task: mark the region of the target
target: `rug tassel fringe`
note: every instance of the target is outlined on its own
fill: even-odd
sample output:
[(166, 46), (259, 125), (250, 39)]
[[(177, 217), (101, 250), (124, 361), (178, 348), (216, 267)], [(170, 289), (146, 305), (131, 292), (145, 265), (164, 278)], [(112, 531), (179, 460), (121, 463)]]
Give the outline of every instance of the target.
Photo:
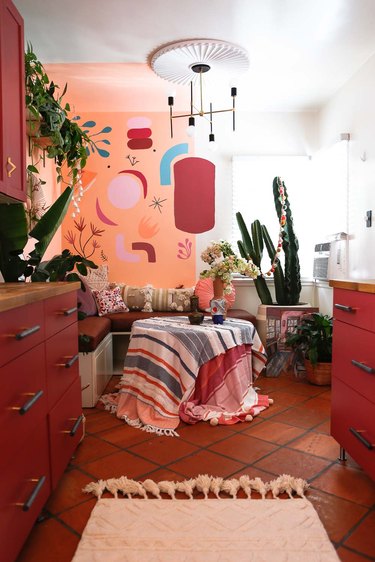
[(247, 498), (251, 499), (252, 490), (261, 494), (262, 499), (266, 498), (267, 492), (271, 492), (273, 498), (277, 499), (279, 495), (285, 492), (291, 498), (298, 496), (304, 498), (309, 485), (304, 479), (284, 474), (269, 482), (264, 482), (258, 477), (252, 479), (247, 475), (243, 475), (239, 478), (225, 479), (204, 474), (181, 482), (169, 481), (162, 481), (156, 482), (151, 479), (147, 479), (143, 482), (129, 479), (125, 476), (90, 483), (83, 488), (83, 492), (91, 493), (100, 499), (105, 491), (110, 492), (116, 499), (119, 493), (129, 498), (137, 496), (148, 500), (148, 494), (162, 500), (162, 493), (166, 494), (174, 500), (176, 492), (184, 493), (190, 499), (194, 499), (194, 490), (203, 494), (206, 500), (210, 492), (214, 493), (217, 498), (221, 499), (220, 492), (228, 495), (236, 500), (239, 490), (243, 490)]

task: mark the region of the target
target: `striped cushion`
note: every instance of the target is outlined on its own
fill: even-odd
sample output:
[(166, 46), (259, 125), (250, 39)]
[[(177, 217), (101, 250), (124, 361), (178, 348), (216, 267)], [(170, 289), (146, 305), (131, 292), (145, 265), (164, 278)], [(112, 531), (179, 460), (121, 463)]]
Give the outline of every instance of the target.
[(190, 299), (194, 292), (194, 288), (184, 288), (180, 289), (170, 288), (158, 288), (153, 290), (152, 303), (152, 307), (154, 311), (174, 311), (187, 312), (191, 310)]

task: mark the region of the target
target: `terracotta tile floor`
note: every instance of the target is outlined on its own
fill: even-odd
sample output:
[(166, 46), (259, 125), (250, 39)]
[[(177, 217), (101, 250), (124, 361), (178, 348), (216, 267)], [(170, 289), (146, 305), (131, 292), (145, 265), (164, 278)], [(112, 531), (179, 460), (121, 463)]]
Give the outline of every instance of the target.
[[(183, 478), (206, 472), (226, 477), (236, 477), (244, 473), (254, 476), (259, 476), (267, 481), (284, 472), (303, 477), (311, 483), (307, 495), (315, 507), (341, 559), (345, 562), (375, 561), (375, 484), (351, 458), (343, 465), (337, 460), (339, 445), (329, 436), (330, 388), (310, 385), (303, 381), (296, 381), (291, 374), (285, 373), (277, 378), (260, 377), (257, 382), (260, 392), (273, 398), (275, 403), (250, 423), (214, 427), (202, 422), (192, 426), (181, 424), (178, 438), (155, 436), (127, 426), (112, 415), (98, 408), (86, 410), (86, 435), (59, 484), (45, 507), (45, 517), (35, 525), (16, 562), (70, 562), (80, 539), (80, 536), (96, 500), (82, 493), (82, 486), (93, 480), (124, 475), (141, 480), (147, 477), (157, 480)], [(120, 377), (112, 377), (108, 391), (113, 389)]]

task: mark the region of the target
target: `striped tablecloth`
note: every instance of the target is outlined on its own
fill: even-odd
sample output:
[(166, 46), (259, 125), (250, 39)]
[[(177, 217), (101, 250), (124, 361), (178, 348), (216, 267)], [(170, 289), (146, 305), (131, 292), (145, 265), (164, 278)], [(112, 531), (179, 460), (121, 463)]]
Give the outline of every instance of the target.
[(244, 421), (268, 406), (268, 398), (257, 395), (252, 384), (267, 362), (264, 349), (254, 326), (250, 322), (229, 318), (221, 325), (215, 325), (209, 317), (199, 326), (191, 325), (186, 317), (166, 317), (135, 321), (133, 324), (119, 393), (102, 397), (105, 407), (132, 426), (148, 431), (168, 435), (177, 435), (175, 431), (180, 422), (180, 417), (191, 424), (202, 419), (209, 420), (214, 419), (214, 423), (232, 423)]

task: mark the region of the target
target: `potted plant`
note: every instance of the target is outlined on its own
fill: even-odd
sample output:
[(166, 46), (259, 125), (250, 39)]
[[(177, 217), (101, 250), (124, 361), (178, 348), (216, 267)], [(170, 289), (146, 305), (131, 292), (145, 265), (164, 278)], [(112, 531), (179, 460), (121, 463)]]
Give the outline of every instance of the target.
[[(59, 96), (59, 86), (49, 79), (42, 64), (38, 59), (29, 42), (25, 55), (25, 74), (26, 106), (28, 117), (28, 132), (31, 142), (30, 156), (33, 160), (33, 146), (43, 148), (43, 155), (55, 160), (56, 168), (57, 182), (63, 181), (63, 166), (66, 165), (68, 171), (67, 176), (67, 183), (74, 187), (79, 178), (80, 171), (85, 167), (88, 154), (88, 146), (96, 145), (90, 138), (68, 114), (70, 108), (69, 104), (62, 102), (67, 90), (67, 84)], [(38, 162), (32, 162), (27, 169), (30, 181), (33, 175), (38, 173)]]
[(333, 319), (329, 315), (325, 315), (319, 312), (303, 315), (294, 332), (289, 334), (286, 340), (286, 344), (291, 347), (303, 357), (307, 379), (310, 383), (320, 385), (330, 385), (331, 379), (332, 345)]

